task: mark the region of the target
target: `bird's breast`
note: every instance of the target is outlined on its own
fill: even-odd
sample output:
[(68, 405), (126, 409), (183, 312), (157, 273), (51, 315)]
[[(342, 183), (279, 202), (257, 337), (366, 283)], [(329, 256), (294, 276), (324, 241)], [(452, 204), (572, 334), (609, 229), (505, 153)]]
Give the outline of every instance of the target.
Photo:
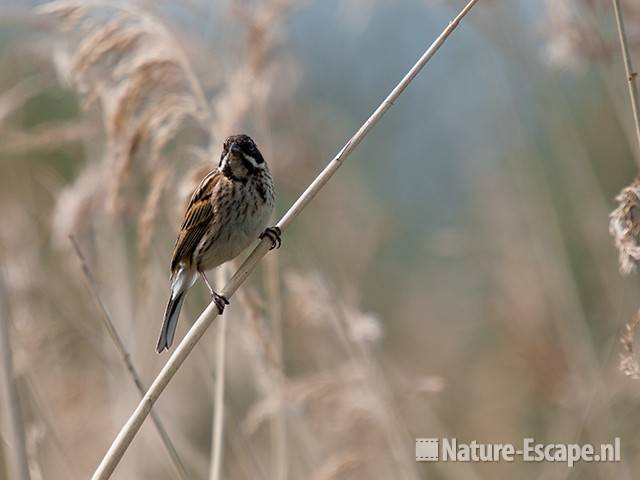
[(236, 193), (223, 204), (215, 205), (215, 212), (214, 224), (203, 237), (196, 250), (194, 259), (198, 264), (200, 270), (208, 270), (216, 267), (236, 257), (251, 244), (266, 227), (273, 211), (273, 193), (271, 184), (265, 185), (258, 185), (254, 182), (249, 182), (236, 189)]

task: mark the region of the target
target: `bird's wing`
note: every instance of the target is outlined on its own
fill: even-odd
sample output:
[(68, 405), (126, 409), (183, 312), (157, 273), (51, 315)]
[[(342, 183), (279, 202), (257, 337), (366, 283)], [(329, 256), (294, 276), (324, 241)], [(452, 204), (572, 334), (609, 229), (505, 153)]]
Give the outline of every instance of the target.
[(174, 250), (171, 263), (171, 271), (173, 272), (180, 262), (183, 261), (190, 263), (194, 252), (197, 246), (207, 231), (209, 230), (214, 218), (214, 209), (211, 200), (213, 193), (221, 178), (221, 175), (216, 169), (205, 177), (193, 193), (186, 211), (185, 216)]

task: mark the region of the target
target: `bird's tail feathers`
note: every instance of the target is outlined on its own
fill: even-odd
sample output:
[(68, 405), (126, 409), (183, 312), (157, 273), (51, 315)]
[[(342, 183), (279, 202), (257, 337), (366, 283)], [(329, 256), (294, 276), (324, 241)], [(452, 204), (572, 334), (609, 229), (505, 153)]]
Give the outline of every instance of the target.
[(186, 296), (188, 289), (192, 286), (196, 279), (196, 275), (182, 268), (172, 275), (171, 284), (171, 294), (165, 311), (164, 318), (156, 350), (159, 353), (171, 347), (174, 337), (182, 305)]

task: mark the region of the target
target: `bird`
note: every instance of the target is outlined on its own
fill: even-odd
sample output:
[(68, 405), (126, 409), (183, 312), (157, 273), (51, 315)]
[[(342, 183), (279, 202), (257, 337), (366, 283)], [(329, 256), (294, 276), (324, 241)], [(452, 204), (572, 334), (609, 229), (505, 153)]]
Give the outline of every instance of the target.
[(199, 276), (204, 281), (218, 310), (221, 315), (229, 301), (213, 289), (206, 276), (205, 272), (233, 259), (249, 246), (254, 240), (266, 237), (272, 242), (271, 249), (281, 247), (281, 230), (276, 226), (266, 228), (274, 208), (275, 196), (272, 177), (265, 161), (255, 142), (246, 134), (231, 135), (225, 140), (218, 166), (204, 177), (194, 191), (189, 201), (173, 252), (170, 267), (170, 295), (156, 349), (159, 354), (172, 345), (181, 308), (188, 290), (193, 286)]

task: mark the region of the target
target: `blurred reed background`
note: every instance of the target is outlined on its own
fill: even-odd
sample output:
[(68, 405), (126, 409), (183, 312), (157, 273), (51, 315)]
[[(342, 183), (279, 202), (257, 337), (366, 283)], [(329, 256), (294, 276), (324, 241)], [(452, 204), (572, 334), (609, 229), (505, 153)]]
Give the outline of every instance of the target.
[[(227, 311), (225, 421), (221, 477), (227, 479), (327, 479), (635, 478), (640, 467), (640, 383), (620, 372), (621, 336), (640, 305), (637, 276), (622, 277), (607, 222), (616, 194), (633, 180), (640, 155), (634, 141), (630, 109), (610, 1), (598, 0), (496, 2), (483, 0), (320, 196), (286, 234), (282, 250), (272, 252)], [(107, 333), (94, 294), (98, 292), (146, 385), (169, 357), (153, 351), (168, 292), (168, 261), (186, 200), (199, 178), (216, 163), (223, 137), (243, 131), (255, 137), (276, 178), (279, 214), (298, 195), (461, 7), (458, 1), (378, 0), (265, 0), (84, 2), (63, 0), (47, 4), (0, 0), (0, 313), (9, 336), (21, 421), (4, 402), (0, 448), (0, 478), (10, 478), (22, 429), (30, 479), (87, 479), (140, 398)], [(217, 327), (215, 323), (164, 394), (156, 409), (191, 478), (209, 478)], [(528, 436), (542, 442), (605, 442), (622, 437), (622, 462), (614, 464), (488, 464), (414, 463), (414, 437), (442, 437), (515, 444)], [(147, 421), (113, 478), (177, 478), (152, 423)], [(640, 66), (640, 8), (635, 0), (623, 1), (632, 57)], [(177, 334), (180, 339), (209, 299), (200, 285), (190, 293)], [(96, 282), (92, 293), (68, 235), (75, 237)]]

